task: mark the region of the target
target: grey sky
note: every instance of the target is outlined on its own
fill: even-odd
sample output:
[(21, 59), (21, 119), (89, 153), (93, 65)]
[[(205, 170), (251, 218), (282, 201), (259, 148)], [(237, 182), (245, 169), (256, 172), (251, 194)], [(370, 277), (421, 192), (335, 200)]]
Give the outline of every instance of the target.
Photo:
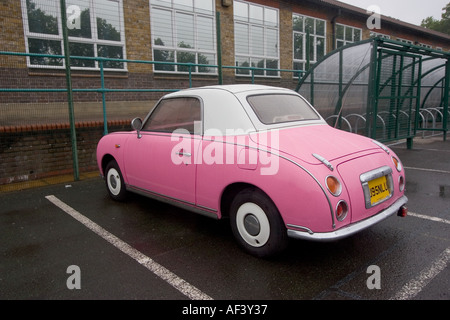
[(442, 8), (444, 8), (450, 1), (450, 0), (430, 0), (426, 1), (422, 0), (338, 0), (345, 3), (346, 3), (365, 9), (372, 5), (375, 5), (379, 7), (382, 15), (388, 16), (394, 18), (417, 25), (421, 24), (422, 20), (430, 16), (440, 20), (443, 12)]

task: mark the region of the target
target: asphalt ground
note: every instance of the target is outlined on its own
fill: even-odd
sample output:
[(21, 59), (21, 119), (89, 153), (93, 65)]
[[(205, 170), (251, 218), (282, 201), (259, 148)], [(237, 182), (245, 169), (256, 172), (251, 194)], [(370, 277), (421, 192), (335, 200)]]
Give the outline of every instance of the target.
[[(212, 309), (205, 308), (220, 303), (213, 317), (256, 314), (255, 308), (239, 307), (245, 301), (246, 305), (258, 306), (259, 313), (272, 314), (277, 307), (270, 304), (274, 301), (290, 301), (294, 310), (300, 300), (435, 300), (446, 301), (450, 299), (450, 142), (438, 137), (427, 139), (415, 138), (413, 150), (408, 150), (404, 142), (391, 146), (401, 159), (406, 170), (407, 191), (409, 215), (405, 218), (394, 216), (356, 235), (336, 242), (320, 243), (292, 240), (283, 255), (268, 260), (253, 258), (239, 249), (232, 236), (228, 221), (217, 221), (136, 195), (124, 203), (115, 202), (108, 197), (103, 180), (97, 175), (89, 175), (80, 181), (49, 184), (23, 190), (0, 193), (0, 300), (129, 300), (178, 301), (175, 307), (162, 303), (151, 304), (153, 308), (163, 307), (177, 318), (182, 318), (187, 313), (204, 312), (205, 317), (211, 316)], [(211, 299), (216, 302), (193, 302), (198, 299)]]

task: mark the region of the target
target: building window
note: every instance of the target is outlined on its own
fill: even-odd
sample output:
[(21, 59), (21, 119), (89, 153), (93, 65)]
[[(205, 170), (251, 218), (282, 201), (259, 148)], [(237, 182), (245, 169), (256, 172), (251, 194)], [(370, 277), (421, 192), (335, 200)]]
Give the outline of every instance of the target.
[[(234, 1), (234, 19), (235, 41), (235, 63), (236, 67), (253, 67), (263, 69), (254, 71), (255, 76), (279, 76), (279, 70), (262, 70), (265, 69), (279, 69), (279, 15), (278, 10), (273, 8), (239, 1)], [(241, 75), (251, 75), (250, 69), (236, 69), (236, 74)]]
[(372, 31), (370, 33), (370, 37), (372, 38), (376, 38), (376, 37), (384, 39), (391, 39), (391, 36), (389, 35), (384, 34)]
[(405, 39), (397, 38), (397, 41), (404, 43), (413, 45), (414, 43), (413, 41)]
[(336, 48), (339, 48), (348, 44), (356, 42), (361, 41), (362, 33), (362, 29), (349, 26), (340, 24), (336, 24)]
[[(311, 64), (314, 64), (326, 54), (326, 24), (325, 20), (305, 16), (301, 15), (293, 14), (293, 66), (294, 70), (305, 70), (308, 57)], [(297, 77), (301, 74), (293, 74)], [(309, 33), (309, 42), (307, 37)]]
[(432, 49), (432, 46), (427, 44), (421, 43), (417, 44), (421, 47), (429, 49)]
[[(126, 54), (125, 47), (122, 0), (66, 0), (67, 12), (67, 22), (70, 56), (99, 57), (113, 59), (125, 59)], [(27, 53), (50, 55), (64, 55), (62, 29), (59, 1), (55, 0), (21, 0)], [(64, 68), (64, 59), (58, 58), (33, 56), (28, 58), (28, 67)], [(100, 69), (99, 63), (93, 60), (77, 59), (71, 59), (71, 67), (75, 69)], [(103, 61), (103, 68), (114, 70), (126, 70), (126, 65), (123, 61)]]
[[(208, 73), (217, 73), (216, 60), (215, 4), (214, 0), (150, 0), (151, 25), (153, 56), (153, 61), (160, 62), (154, 65), (155, 72), (181, 72)], [(186, 64), (198, 64), (199, 66), (190, 66)], [(168, 61), (170, 64), (163, 64)], [(181, 65), (182, 62), (187, 65)]]

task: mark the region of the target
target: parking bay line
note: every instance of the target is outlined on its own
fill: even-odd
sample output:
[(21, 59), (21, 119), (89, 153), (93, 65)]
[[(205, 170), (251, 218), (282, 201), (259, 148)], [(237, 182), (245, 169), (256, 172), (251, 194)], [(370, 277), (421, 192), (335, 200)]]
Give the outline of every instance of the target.
[(408, 212), (408, 216), (412, 216), (414, 217), (428, 220), (438, 222), (449, 224), (450, 224), (450, 220), (448, 220), (441, 218), (430, 216), (419, 214), (412, 212)]
[(440, 173), (446, 174), (450, 174), (450, 171), (442, 170), (433, 169), (425, 168), (409, 167), (405, 166), (404, 169), (413, 170), (429, 172)]
[(176, 275), (164, 267), (131, 246), (106, 230), (65, 203), (53, 195), (48, 195), (45, 198), (88, 228), (89, 229), (129, 256), (153, 273), (192, 300), (212, 300), (212, 298)]
[[(430, 281), (444, 269), (445, 269), (450, 260), (450, 248), (447, 248), (435, 261), (428, 269), (424, 269), (415, 279), (410, 281), (402, 287), (402, 289), (395, 294), (390, 300), (407, 300), (412, 298), (418, 294)], [(407, 216), (411, 216), (436, 222), (450, 224), (450, 220), (409, 212)], [(341, 285), (352, 279), (363, 270), (367, 269), (365, 266), (363, 269), (355, 271), (331, 287), (335, 290), (338, 290)], [(395, 248), (395, 246), (390, 250), (386, 251), (375, 260), (368, 264), (377, 264), (375, 263)], [(328, 290), (325, 290), (314, 299), (320, 299), (328, 294)], [(346, 295), (351, 297), (351, 293)], [(346, 292), (341, 291), (341, 294)], [(354, 298), (358, 299), (359, 297)]]
[(441, 253), (439, 257), (427, 268), (423, 270), (416, 278), (410, 281), (402, 287), (402, 289), (394, 296), (389, 300), (408, 300), (413, 298), (430, 282), (443, 270), (447, 267), (447, 265), (450, 260), (450, 247)]
[[(425, 269), (414, 279), (405, 284), (400, 291), (395, 294), (390, 300), (408, 300), (413, 298), (436, 276), (443, 270), (446, 268), (450, 260), (450, 247), (441, 253), (441, 254), (429, 267)], [(450, 220), (409, 212), (408, 215), (418, 218), (430, 220), (432, 221), (450, 224)]]

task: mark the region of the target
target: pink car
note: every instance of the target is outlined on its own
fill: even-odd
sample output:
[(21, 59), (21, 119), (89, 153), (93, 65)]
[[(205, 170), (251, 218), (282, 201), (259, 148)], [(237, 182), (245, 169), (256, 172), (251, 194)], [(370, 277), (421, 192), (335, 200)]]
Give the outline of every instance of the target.
[(297, 93), (287, 89), (256, 85), (226, 85), (187, 89), (166, 95), (160, 100), (143, 121), (137, 118), (132, 121), (133, 131), (108, 134), (100, 140), (97, 150), (97, 159), (100, 170), (105, 179), (108, 192), (113, 199), (123, 200), (129, 191), (167, 202), (197, 213), (218, 219), (230, 218), (232, 231), (238, 242), (246, 251), (259, 257), (266, 257), (281, 252), (290, 238), (325, 241), (339, 239), (356, 233), (394, 214), (406, 216), (405, 175), (401, 162), (393, 151), (377, 141), (330, 127), (310, 104)]

